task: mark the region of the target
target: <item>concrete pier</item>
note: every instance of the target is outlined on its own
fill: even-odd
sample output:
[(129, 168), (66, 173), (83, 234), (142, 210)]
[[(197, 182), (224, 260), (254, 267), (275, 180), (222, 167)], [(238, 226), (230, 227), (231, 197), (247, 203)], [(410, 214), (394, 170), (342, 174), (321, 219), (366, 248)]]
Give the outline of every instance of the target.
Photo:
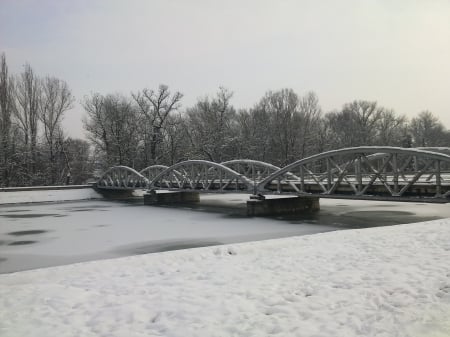
[(144, 205), (152, 205), (180, 203), (194, 203), (200, 201), (200, 196), (199, 192), (181, 191), (153, 191), (148, 192), (144, 194)]
[(263, 216), (270, 215), (291, 214), (305, 212), (312, 212), (320, 210), (320, 206), (319, 197), (315, 196), (297, 196), (293, 197), (260, 199), (254, 199), (247, 201), (247, 216)]

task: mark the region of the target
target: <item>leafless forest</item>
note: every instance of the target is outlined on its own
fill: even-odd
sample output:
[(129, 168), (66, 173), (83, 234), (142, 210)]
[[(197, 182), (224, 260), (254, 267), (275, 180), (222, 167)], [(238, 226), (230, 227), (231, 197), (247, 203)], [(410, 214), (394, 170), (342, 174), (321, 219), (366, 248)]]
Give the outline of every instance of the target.
[(354, 100), (333, 111), (322, 111), (318, 96), (313, 91), (301, 95), (288, 88), (268, 92), (251, 108), (235, 108), (232, 103), (233, 91), (220, 87), (216, 93), (199, 98), (194, 106), (183, 107), (183, 94), (162, 85), (155, 89), (146, 89), (128, 94), (91, 94), (80, 100), (86, 113), (83, 121), (87, 139), (74, 139), (67, 136), (61, 124), (64, 115), (72, 109), (75, 101), (68, 84), (63, 80), (49, 76), (42, 77), (35, 73), (30, 65), (26, 65), (20, 74), (9, 74), (6, 57), (3, 53), (0, 62), (0, 187), (44, 185), (81, 184), (95, 177), (96, 173), (112, 165), (125, 165), (139, 170), (153, 164), (171, 164), (188, 159), (204, 159), (217, 162), (238, 158), (255, 159), (282, 166), (307, 156), (333, 149), (365, 145), (378, 145), (408, 147), (449, 146), (450, 133), (431, 111), (417, 112), (416, 117), (409, 119), (375, 102), (362, 100)]

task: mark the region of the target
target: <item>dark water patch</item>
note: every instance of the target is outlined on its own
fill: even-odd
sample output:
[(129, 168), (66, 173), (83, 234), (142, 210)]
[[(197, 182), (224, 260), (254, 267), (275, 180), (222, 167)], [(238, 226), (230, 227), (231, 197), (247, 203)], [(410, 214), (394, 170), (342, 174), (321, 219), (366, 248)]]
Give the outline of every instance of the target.
[(393, 207), (397, 207), (399, 206), (394, 203), (390, 203), (392, 204), (374, 204), (369, 207), (379, 207), (386, 208)]
[(222, 242), (214, 241), (203, 241), (189, 240), (183, 241), (173, 241), (158, 243), (153, 243), (134, 245), (128, 246), (117, 251), (121, 256), (138, 255), (178, 250), (194, 248), (222, 245)]
[(68, 215), (64, 214), (58, 214), (56, 215), (52, 216), (54, 217), (65, 217)]
[(33, 244), (37, 242), (38, 241), (28, 240), (22, 240), (20, 241), (15, 241), (8, 243), (9, 246), (26, 245)]
[(413, 216), (416, 214), (415, 213), (407, 211), (386, 211), (382, 210), (384, 211), (354, 211), (345, 213), (346, 216), (352, 216), (365, 217), (363, 218), (370, 217), (377, 217), (378, 219), (383, 218), (389, 217), (406, 216)]
[[(97, 209), (110, 208), (114, 206), (109, 205), (91, 205), (86, 208), (93, 209)], [(81, 207), (76, 207), (79, 208)]]
[(106, 224), (98, 224), (100, 225), (95, 225), (95, 227), (101, 227), (99, 228), (103, 227), (107, 227), (112, 225)]
[(168, 204), (154, 205), (150, 206), (145, 204), (146, 207), (154, 207), (170, 209), (185, 210), (204, 213), (213, 213), (218, 215), (223, 218), (248, 218), (247, 213), (246, 207), (240, 207), (236, 205), (229, 206), (208, 204), (194, 203), (178, 203), (174, 204)]
[(143, 201), (143, 197), (130, 197), (123, 199), (111, 200), (111, 201), (121, 205), (124, 206), (144, 206)]
[(72, 208), (70, 209), (66, 209), (66, 211), (71, 212), (82, 212), (99, 211), (107, 211), (106, 209), (96, 208)]
[(0, 257), (0, 263), (7, 261), (7, 258)]
[(158, 249), (158, 252), (162, 252), (169, 251), (185, 249), (195, 248), (213, 246), (220, 245), (224, 243), (216, 242), (200, 242), (198, 243), (190, 243), (180, 244), (170, 245), (164, 246)]
[(7, 244), (6, 243), (6, 241), (2, 240), (0, 240), (0, 246), (3, 245)]
[(108, 208), (116, 207), (116, 205), (112, 206), (113, 205), (91, 205), (87, 206), (74, 206), (61, 208), (62, 210), (71, 211), (90, 210), (105, 210)]
[(16, 210), (9, 210), (5, 212), (8, 213), (12, 213), (23, 212), (27, 212), (31, 210), (25, 209), (18, 209)]
[(36, 218), (53, 216), (57, 216), (59, 214), (55, 214), (47, 213), (45, 214), (14, 214), (0, 215), (0, 216), (13, 219), (28, 218)]
[(324, 211), (304, 213), (305, 214), (292, 214), (273, 217), (271, 218), (283, 221), (288, 221), (290, 224), (300, 226), (305, 224), (330, 226), (339, 229), (354, 229), (376, 227), (387, 226), (426, 221), (443, 218), (438, 216), (420, 216), (412, 212), (404, 211), (380, 210), (369, 210), (367, 211), (353, 211), (341, 213), (329, 212)]
[(247, 214), (243, 212), (230, 212), (222, 215), (222, 218), (229, 219), (249, 219), (249, 216), (245, 215)]
[(22, 231), (17, 231), (6, 233), (9, 235), (20, 236), (27, 235), (31, 235), (42, 234), (48, 232), (47, 230), (26, 230)]

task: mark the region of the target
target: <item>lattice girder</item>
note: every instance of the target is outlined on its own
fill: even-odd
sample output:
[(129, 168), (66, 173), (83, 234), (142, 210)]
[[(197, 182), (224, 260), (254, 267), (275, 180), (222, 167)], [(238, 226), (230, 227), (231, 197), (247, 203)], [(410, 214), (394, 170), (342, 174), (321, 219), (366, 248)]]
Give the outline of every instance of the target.
[(280, 193), (303, 193), (329, 195), (342, 194), (358, 196), (381, 195), (393, 197), (403, 197), (414, 190), (417, 194), (425, 193), (437, 197), (449, 196), (450, 186), (442, 195), (442, 185), (450, 185), (450, 173), (450, 155), (417, 149), (411, 149), (387, 147), (357, 147), (326, 152), (302, 159), (279, 170), (259, 183), (257, 189), (259, 193), (275, 192)]
[(224, 162), (220, 163), (238, 173), (243, 175), (252, 181), (260, 181), (265, 178), (269, 176), (280, 169), (280, 168), (274, 165), (265, 162), (253, 160), (245, 159), (238, 159)]
[(125, 166), (114, 166), (104, 172), (97, 182), (97, 187), (105, 189), (114, 189), (125, 190), (143, 188), (141, 189), (147, 188), (149, 184), (149, 180), (141, 174), (135, 170), (129, 167)]
[(254, 183), (245, 176), (221, 164), (202, 160), (188, 160), (174, 165), (168, 168), (155, 177), (149, 186), (152, 189), (187, 190), (199, 190), (213, 192), (221, 192), (230, 191), (250, 193), (254, 190)]

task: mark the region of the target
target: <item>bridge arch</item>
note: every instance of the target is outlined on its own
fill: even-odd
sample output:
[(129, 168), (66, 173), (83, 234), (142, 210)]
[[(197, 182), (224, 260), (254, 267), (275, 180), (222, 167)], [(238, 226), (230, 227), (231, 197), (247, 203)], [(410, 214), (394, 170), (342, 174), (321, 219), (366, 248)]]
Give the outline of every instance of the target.
[(114, 166), (105, 171), (102, 175), (97, 182), (97, 188), (107, 189), (126, 190), (138, 188), (147, 188), (149, 184), (149, 180), (144, 176), (142, 174), (131, 168), (126, 166)]
[[(281, 168), (266, 162), (254, 160), (246, 159), (239, 159), (235, 160), (232, 160), (220, 163), (225, 166), (226, 166), (243, 175), (254, 182), (259, 182), (274, 173), (280, 170)], [(288, 171), (287, 171), (287, 175), (294, 179), (300, 179)]]
[(246, 159), (236, 159), (238, 160), (233, 160), (222, 162), (221, 165), (225, 166), (233, 170), (238, 173), (243, 175), (252, 181), (260, 181), (265, 178), (269, 176), (276, 171), (280, 170), (280, 167), (261, 161)]
[[(403, 197), (413, 193), (435, 197), (447, 197), (450, 193), (450, 155), (421, 149), (409, 148), (366, 146), (367, 147), (356, 147), (330, 151), (308, 157), (297, 161), (273, 173), (258, 184), (257, 189), (259, 193), (288, 193), (330, 195), (376, 196)], [(294, 174), (298, 179), (293, 178), (289, 173)]]
[(188, 160), (176, 164), (169, 167), (157, 175), (150, 183), (150, 189), (189, 190), (200, 190), (212, 192), (219, 192), (230, 191), (252, 193), (255, 186), (252, 181), (242, 174), (239, 173), (226, 166), (221, 164), (203, 160)]
[(160, 173), (167, 169), (170, 166), (162, 165), (151, 165), (138, 172), (145, 177), (150, 181), (151, 181)]

